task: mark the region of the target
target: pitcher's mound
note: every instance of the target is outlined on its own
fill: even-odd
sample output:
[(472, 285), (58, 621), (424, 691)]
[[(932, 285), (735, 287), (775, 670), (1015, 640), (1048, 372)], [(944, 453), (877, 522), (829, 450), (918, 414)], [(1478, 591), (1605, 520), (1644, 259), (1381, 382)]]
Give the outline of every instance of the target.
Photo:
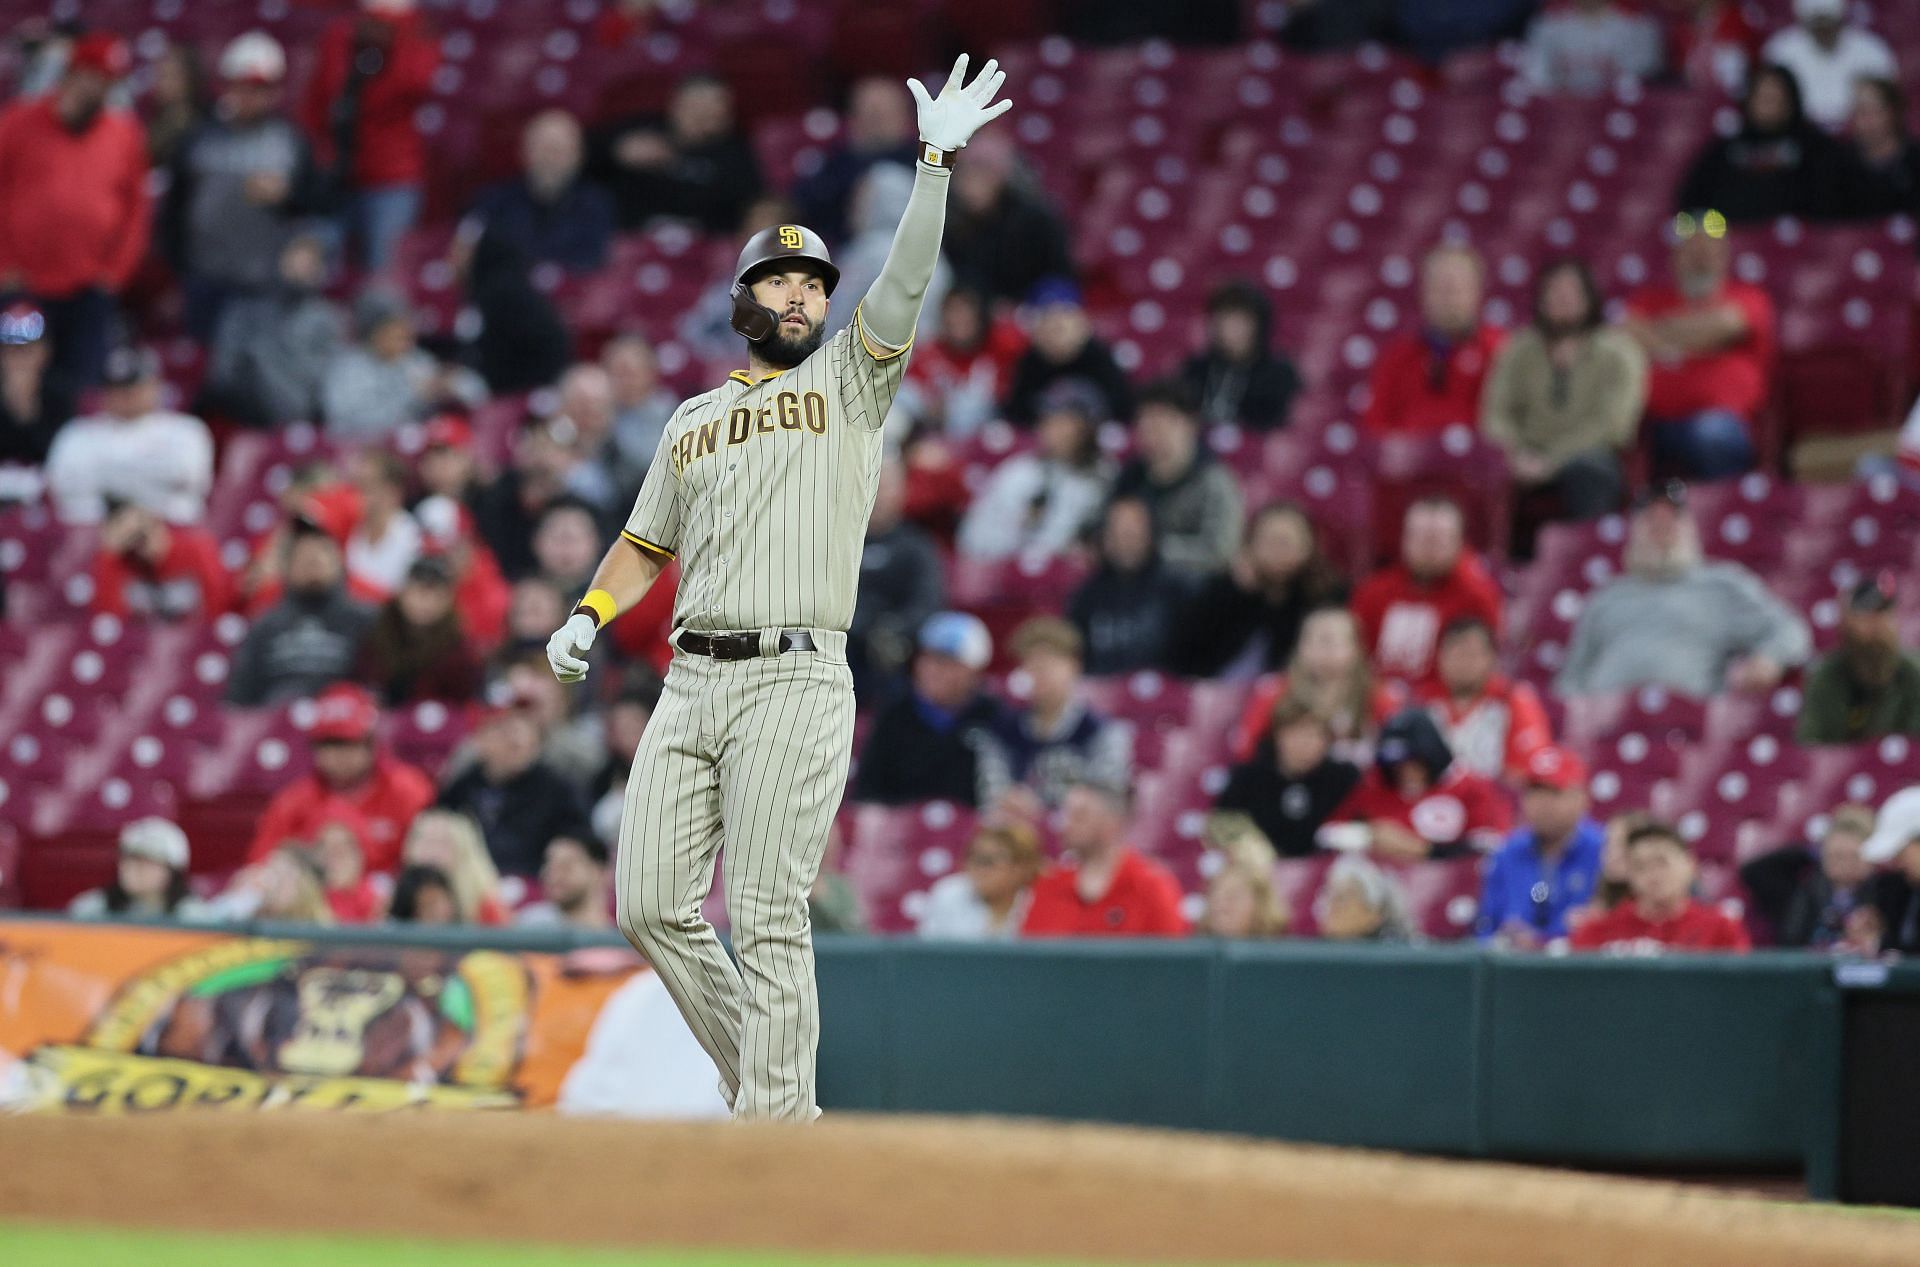
[(1060, 1257), (1122, 1261), (1293, 1261), (1445, 1267), (1907, 1267), (1920, 1262), (1920, 1222), (1728, 1198), (1663, 1184), (1116, 1128), (973, 1120), (836, 1116), (811, 1127), (637, 1124), (528, 1115), (398, 1115), (373, 1118), (201, 1114), (141, 1119), (0, 1119), (0, 1217), (221, 1229), (346, 1231), (572, 1243)]

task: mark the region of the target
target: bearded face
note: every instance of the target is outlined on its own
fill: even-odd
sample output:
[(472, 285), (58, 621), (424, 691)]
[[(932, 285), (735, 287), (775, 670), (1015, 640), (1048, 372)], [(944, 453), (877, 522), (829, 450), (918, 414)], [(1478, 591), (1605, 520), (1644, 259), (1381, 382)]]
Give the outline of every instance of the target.
[(787, 369), (798, 365), (820, 346), (824, 339), (828, 303), (825, 282), (811, 271), (797, 269), (793, 271), (770, 273), (751, 283), (751, 293), (754, 300), (775, 313), (777, 319), (774, 331), (764, 339), (751, 341), (749, 345), (757, 360), (775, 369)]
[(824, 321), (813, 320), (796, 308), (783, 313), (772, 334), (766, 338), (748, 344), (759, 360), (776, 369), (788, 369), (798, 365), (821, 346), (825, 336)]

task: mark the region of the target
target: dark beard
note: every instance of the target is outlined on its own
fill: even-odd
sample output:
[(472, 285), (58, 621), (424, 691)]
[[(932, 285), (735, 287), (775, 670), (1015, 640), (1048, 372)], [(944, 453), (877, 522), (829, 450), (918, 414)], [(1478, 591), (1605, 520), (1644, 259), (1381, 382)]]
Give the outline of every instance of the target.
[(789, 333), (782, 322), (776, 324), (775, 331), (764, 339), (750, 342), (749, 346), (754, 356), (763, 363), (777, 370), (790, 369), (798, 365), (820, 347), (825, 335), (824, 323), (810, 324), (804, 333)]
[(1901, 650), (1897, 644), (1849, 640), (1843, 640), (1839, 650), (1851, 677), (1860, 684), (1873, 687), (1883, 687), (1891, 681), (1901, 659)]

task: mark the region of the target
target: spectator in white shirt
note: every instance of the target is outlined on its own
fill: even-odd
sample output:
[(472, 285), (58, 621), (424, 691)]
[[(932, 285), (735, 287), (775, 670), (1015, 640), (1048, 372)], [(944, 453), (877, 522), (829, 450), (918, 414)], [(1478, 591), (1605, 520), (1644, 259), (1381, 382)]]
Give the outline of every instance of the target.
[(71, 421), (57, 433), (46, 462), (48, 490), (60, 519), (68, 523), (97, 524), (105, 518), (108, 498), (141, 505), (177, 524), (195, 523), (203, 517), (213, 475), (214, 454), (211, 433), (200, 419), (161, 407), (161, 381), (158, 359), (143, 349), (119, 348), (110, 354), (104, 376), (103, 412)]
[(1017, 937), (1025, 916), (1032, 883), (1044, 859), (1036, 833), (1021, 823), (981, 827), (970, 843), (963, 870), (944, 877), (931, 886), (917, 920), (917, 933), (922, 938), (956, 940), (1010, 940)]
[(1100, 514), (1112, 476), (1100, 452), (1096, 429), (1105, 405), (1096, 389), (1081, 379), (1070, 379), (1049, 387), (1038, 405), (1037, 448), (1001, 463), (961, 523), (956, 544), (962, 554), (987, 561), (1017, 557), (1030, 564), (1044, 564), (1080, 541)]
[(1898, 67), (1891, 49), (1884, 39), (1863, 27), (1846, 24), (1847, 0), (1794, 0), (1795, 25), (1776, 33), (1765, 46), (1762, 59), (1791, 71), (1799, 85), (1807, 118), (1831, 132), (1844, 128), (1853, 107), (1855, 84), (1861, 78), (1898, 79)]
[(403, 459), (385, 449), (368, 449), (356, 454), (350, 472), (362, 499), (362, 513), (346, 544), (346, 563), (350, 578), (387, 594), (397, 590), (424, 546), (421, 526), (405, 508), (409, 471)]

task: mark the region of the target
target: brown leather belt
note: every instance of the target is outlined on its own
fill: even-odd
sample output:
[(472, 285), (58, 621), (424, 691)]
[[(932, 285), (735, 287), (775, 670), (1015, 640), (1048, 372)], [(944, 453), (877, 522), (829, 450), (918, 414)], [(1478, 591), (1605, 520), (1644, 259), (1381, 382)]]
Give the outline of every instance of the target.
[[(752, 659), (760, 656), (761, 637), (758, 631), (714, 634), (705, 634), (689, 630), (682, 630), (675, 641), (679, 649), (688, 653), (725, 661)], [(781, 630), (778, 639), (778, 653), (815, 650), (815, 644), (808, 630)]]

